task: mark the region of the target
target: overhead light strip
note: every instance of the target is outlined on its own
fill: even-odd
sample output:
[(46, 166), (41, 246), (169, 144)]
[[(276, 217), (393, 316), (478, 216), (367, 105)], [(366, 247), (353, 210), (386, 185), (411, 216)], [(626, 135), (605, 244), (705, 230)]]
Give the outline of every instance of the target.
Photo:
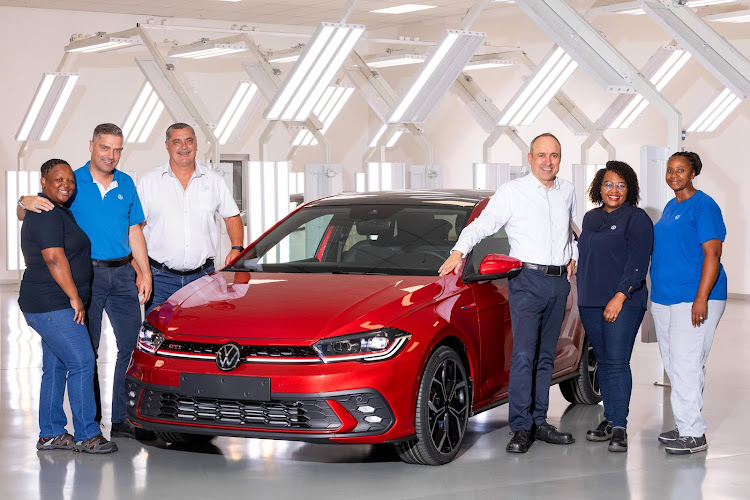
[(132, 46), (143, 45), (142, 41), (139, 36), (131, 37), (111, 37), (104, 34), (78, 40), (72, 41), (64, 48), (65, 52), (72, 53), (84, 53), (103, 52)]
[(686, 132), (713, 132), (734, 109), (738, 106), (742, 100), (729, 90), (731, 89), (725, 88), (719, 95), (699, 116), (688, 128)]
[(45, 141), (49, 139), (57, 123), (77, 81), (79, 75), (67, 73), (45, 73), (33, 98), (30, 106), (16, 136), (16, 140), (21, 141), (31, 140), (36, 141)]

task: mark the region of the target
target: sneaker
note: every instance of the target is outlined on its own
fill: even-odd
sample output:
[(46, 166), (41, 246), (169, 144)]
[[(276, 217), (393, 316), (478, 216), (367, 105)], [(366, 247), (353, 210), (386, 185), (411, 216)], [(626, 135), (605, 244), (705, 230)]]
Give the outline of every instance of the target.
[(681, 436), (668, 444), (665, 449), (668, 454), (690, 454), (700, 452), (707, 450), (707, 442), (704, 434), (702, 437)]
[(118, 451), (117, 445), (114, 443), (105, 439), (101, 433), (85, 441), (76, 442), (73, 448), (74, 451), (95, 454), (103, 454), (112, 453)]
[(586, 439), (590, 441), (604, 441), (609, 440), (612, 436), (613, 429), (611, 424), (608, 420), (603, 420), (596, 429), (589, 430), (586, 435)]
[(40, 438), (36, 445), (37, 450), (53, 450), (57, 449), (70, 450), (74, 450), (74, 439), (72, 435), (66, 433), (56, 437)]
[(668, 444), (674, 441), (680, 437), (679, 432), (677, 428), (661, 433), (658, 437), (659, 442), (664, 444)]
[(111, 431), (110, 434), (111, 438), (125, 438), (136, 439), (136, 429), (131, 423), (127, 421), (116, 423), (112, 423)]

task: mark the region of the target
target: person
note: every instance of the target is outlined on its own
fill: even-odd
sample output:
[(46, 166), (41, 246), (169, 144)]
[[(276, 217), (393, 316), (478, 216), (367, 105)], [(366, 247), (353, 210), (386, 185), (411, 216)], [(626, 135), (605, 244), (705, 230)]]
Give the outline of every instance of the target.
[[(100, 345), (102, 317), (105, 309), (112, 326), (118, 349), (113, 380), (111, 423), (111, 437), (124, 437), (135, 438), (135, 428), (126, 419), (126, 400), (125, 379), (127, 367), (136, 344), (141, 322), (141, 306), (151, 295), (151, 278), (145, 241), (140, 223), (145, 219), (132, 177), (116, 169), (122, 153), (123, 134), (119, 127), (109, 122), (96, 126), (89, 146), (91, 157), (89, 162), (75, 171), (76, 191), (67, 203), (77, 222), (90, 239), (93, 269), (92, 296), (87, 312), (87, 327), (96, 353)], [(45, 198), (27, 196), (18, 201), (24, 209), (34, 212), (53, 209)], [(95, 374), (94, 382), (97, 404), (97, 421), (102, 421), (98, 378)], [(142, 271), (137, 282), (131, 259), (135, 261)]]
[(243, 227), (238, 208), (225, 182), (219, 175), (196, 162), (197, 144), (194, 128), (184, 123), (175, 123), (166, 130), (166, 148), (169, 155), (168, 163), (144, 175), (137, 186), (146, 219), (142, 224), (148, 250), (151, 273), (153, 277), (153, 298), (148, 307), (148, 311), (161, 304), (180, 288), (204, 275), (214, 272), (214, 262), (217, 252), (217, 226), (213, 217), (218, 213), (224, 219), (232, 247), (224, 260), (225, 266), (243, 250)]
[(575, 216), (575, 196), (573, 184), (558, 177), (562, 148), (556, 137), (548, 132), (533, 139), (528, 157), (532, 173), (500, 186), (482, 213), (462, 231), (449, 257), (438, 270), (441, 276), (454, 272), (458, 274), (463, 259), (474, 246), (484, 238), (494, 234), (504, 226), (510, 243), (510, 255), (524, 262), (520, 275), (508, 281), (509, 301), (513, 333), (513, 341), (509, 385), (509, 423), (513, 436), (506, 448), (507, 452), (526, 453), (534, 438), (556, 444), (574, 443), (572, 434), (560, 432), (546, 420), (549, 400), (549, 387), (571, 279), (576, 271), (577, 249), (570, 223)]
[(584, 329), (593, 349), (598, 365), (599, 384), (603, 401), (605, 419), (596, 429), (587, 431), (586, 439), (590, 441), (609, 441), (608, 450), (614, 452), (626, 452), (628, 448), (626, 427), (632, 388), (630, 360), (636, 336), (646, 310), (648, 297), (646, 278), (653, 245), (653, 223), (645, 211), (637, 207), (640, 197), (637, 175), (628, 164), (620, 161), (608, 161), (604, 169), (598, 170), (588, 190), (589, 200), (598, 206), (585, 214), (578, 243), (579, 255), (577, 282), (579, 312)]
[[(39, 410), (40, 437), (36, 446), (38, 450), (64, 449), (97, 454), (117, 452), (117, 446), (103, 437), (94, 418), (96, 412), (93, 382), (95, 359), (88, 333), (84, 325), (85, 305), (90, 299), (91, 260), (89, 239), (77, 224), (71, 212), (64, 205), (73, 194), (76, 182), (71, 166), (63, 160), (50, 159), (41, 166), (41, 197), (53, 204), (52, 210), (31, 214), (26, 218), (21, 230), (21, 247), (27, 267), (22, 277), (18, 303), (28, 325), (40, 335), (42, 342), (42, 373)], [(67, 420), (63, 407), (66, 382), (75, 435), (71, 436), (66, 430)]]
[(693, 186), (693, 179), (702, 172), (702, 163), (698, 154), (691, 152), (676, 152), (669, 158), (666, 171), (666, 182), (676, 196), (667, 203), (661, 217), (654, 227), (655, 238), (651, 273), (652, 295), (652, 310), (659, 348), (665, 371), (671, 383), (671, 402), (676, 428), (661, 434), (658, 439), (666, 445), (666, 452), (672, 454), (690, 454), (707, 450), (706, 423), (701, 414), (705, 376), (705, 366), (715, 331), (726, 306), (727, 294), (727, 277), (720, 260), (726, 232), (721, 210), (711, 197)]

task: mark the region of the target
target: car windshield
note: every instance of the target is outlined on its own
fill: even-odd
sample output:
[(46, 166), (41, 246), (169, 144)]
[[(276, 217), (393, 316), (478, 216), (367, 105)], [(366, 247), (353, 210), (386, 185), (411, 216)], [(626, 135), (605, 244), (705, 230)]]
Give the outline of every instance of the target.
[(296, 212), (263, 238), (228, 270), (297, 273), (369, 274), (434, 276), (456, 242), (457, 236), (466, 224), (473, 207), (461, 206), (446, 203), (430, 205), (380, 205), (316, 206), (306, 207)]

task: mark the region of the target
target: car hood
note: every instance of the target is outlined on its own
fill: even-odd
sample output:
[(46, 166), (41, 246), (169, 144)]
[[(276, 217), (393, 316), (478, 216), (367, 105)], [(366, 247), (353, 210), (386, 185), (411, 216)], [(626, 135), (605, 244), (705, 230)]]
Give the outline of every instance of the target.
[(254, 339), (285, 341), (293, 343), (382, 328), (401, 316), (437, 299), (443, 291), (442, 281), (439, 277), (277, 273), (218, 272), (201, 278), (187, 285), (170, 297), (160, 309), (151, 313), (147, 319), (153, 326), (169, 335), (186, 335), (215, 338), (219, 341)]

